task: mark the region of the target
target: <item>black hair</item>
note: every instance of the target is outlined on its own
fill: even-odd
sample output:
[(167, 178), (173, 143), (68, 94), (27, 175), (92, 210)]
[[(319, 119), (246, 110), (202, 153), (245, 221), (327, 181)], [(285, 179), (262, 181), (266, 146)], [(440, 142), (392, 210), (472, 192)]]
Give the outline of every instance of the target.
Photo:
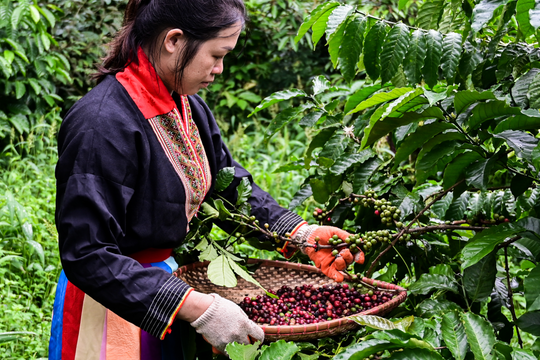
[(93, 78), (99, 83), (107, 74), (115, 74), (123, 70), (132, 62), (138, 63), (137, 53), (139, 46), (148, 49), (150, 62), (155, 63), (154, 55), (159, 42), (161, 33), (167, 29), (177, 28), (182, 30), (185, 36), (186, 42), (181, 54), (178, 58), (176, 78), (176, 83), (180, 84), (185, 67), (190, 63), (198, 51), (202, 43), (217, 37), (220, 31), (240, 22), (244, 25), (247, 21), (247, 13), (242, 0), (129, 0), (125, 13), (123, 25), (111, 43), (108, 53)]

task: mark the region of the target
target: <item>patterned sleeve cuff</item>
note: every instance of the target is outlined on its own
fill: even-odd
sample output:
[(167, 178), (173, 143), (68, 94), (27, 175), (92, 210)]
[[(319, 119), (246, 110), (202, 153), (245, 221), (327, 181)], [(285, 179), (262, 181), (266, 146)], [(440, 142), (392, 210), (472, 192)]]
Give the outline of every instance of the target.
[(193, 289), (183, 281), (173, 276), (171, 276), (162, 286), (153, 300), (140, 326), (140, 328), (152, 335), (162, 340), (169, 331), (170, 333), (170, 328), (178, 312), (183, 305), (186, 299)]
[[(303, 218), (296, 214), (291, 212), (289, 212), (284, 215), (280, 217), (276, 223), (271, 227), (270, 231), (275, 232), (282, 236), (288, 234), (292, 236), (300, 229), (308, 224)], [(287, 240), (282, 247), (276, 250), (281, 253), (287, 259), (291, 258), (297, 250), (297, 246), (291, 246)]]
[(275, 224), (273, 224), (269, 230), (273, 233), (274, 231), (279, 235), (283, 236), (288, 233), (293, 234), (302, 224), (306, 223), (304, 219), (298, 215), (292, 212), (288, 212), (281, 216)]

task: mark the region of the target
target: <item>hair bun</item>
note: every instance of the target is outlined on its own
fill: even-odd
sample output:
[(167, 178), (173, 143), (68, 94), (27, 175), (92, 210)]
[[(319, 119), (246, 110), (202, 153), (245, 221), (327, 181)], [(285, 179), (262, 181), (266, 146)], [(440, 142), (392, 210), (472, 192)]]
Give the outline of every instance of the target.
[(124, 20), (124, 26), (132, 22), (134, 22), (137, 16), (143, 8), (149, 4), (151, 0), (129, 0), (129, 1), (127, 5)]

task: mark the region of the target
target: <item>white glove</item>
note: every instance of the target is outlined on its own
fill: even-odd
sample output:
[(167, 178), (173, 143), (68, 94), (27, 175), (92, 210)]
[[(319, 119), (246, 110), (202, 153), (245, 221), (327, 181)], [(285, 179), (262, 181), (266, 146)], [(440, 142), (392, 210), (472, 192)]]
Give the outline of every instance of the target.
[(240, 307), (231, 301), (215, 294), (209, 294), (214, 297), (214, 301), (202, 315), (194, 321), (190, 323), (208, 342), (221, 352), (226, 353), (225, 348), (228, 343), (235, 342), (246, 344), (251, 344), (249, 336), (262, 342), (264, 339), (264, 332), (257, 324), (250, 320)]

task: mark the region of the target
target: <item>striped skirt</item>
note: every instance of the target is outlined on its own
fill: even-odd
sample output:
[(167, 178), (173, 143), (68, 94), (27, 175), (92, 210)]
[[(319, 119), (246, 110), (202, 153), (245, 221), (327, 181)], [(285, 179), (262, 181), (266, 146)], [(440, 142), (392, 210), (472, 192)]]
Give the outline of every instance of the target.
[[(94, 300), (69, 282), (62, 270), (57, 287), (53, 311), (53, 316), (49, 349), (49, 360), (165, 360), (172, 359), (179, 360), (204, 359), (212, 359), (211, 347), (194, 330), (187, 322), (176, 320), (171, 327), (171, 333), (166, 336), (164, 340), (160, 340), (121, 318)], [(164, 261), (153, 263), (142, 263), (144, 267), (157, 266), (171, 273), (177, 269), (177, 263), (170, 257)]]

